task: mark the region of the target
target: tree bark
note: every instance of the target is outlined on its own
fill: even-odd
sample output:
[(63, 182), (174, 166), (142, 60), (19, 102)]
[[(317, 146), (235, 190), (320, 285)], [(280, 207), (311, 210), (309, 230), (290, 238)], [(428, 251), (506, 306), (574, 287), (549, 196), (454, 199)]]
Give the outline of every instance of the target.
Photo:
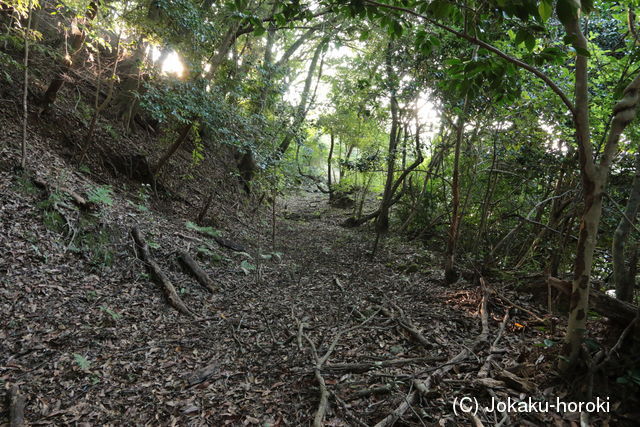
[[(599, 165), (595, 165), (590, 138), (587, 61), (587, 57), (578, 52), (575, 67), (575, 100), (574, 119), (583, 187), (584, 210), (582, 215), (574, 268), (568, 325), (565, 337), (564, 358), (560, 358), (559, 367), (561, 371), (566, 371), (575, 365), (579, 357), (586, 330), (586, 322), (589, 303), (590, 278), (597, 239), (597, 233), (602, 212), (602, 199), (608, 178), (611, 163), (616, 151), (621, 134), (635, 116), (640, 97), (640, 74), (625, 88), (622, 99), (614, 107), (611, 125)], [(576, 48), (586, 51), (588, 47), (586, 39), (581, 31), (578, 16), (565, 23), (566, 34), (574, 36)]]
[(468, 97), (465, 95), (462, 111), (458, 117), (456, 128), (456, 139), (454, 149), (454, 158), (452, 182), (452, 211), (451, 222), (448, 236), (444, 267), (445, 273), (445, 281), (449, 284), (454, 283), (458, 278), (458, 274), (455, 268), (455, 252), (460, 221), (459, 210), (460, 201), (459, 166), (461, 147), (464, 135), (465, 118), (467, 109)]
[(186, 141), (193, 126), (194, 122), (192, 121), (182, 126), (178, 136), (174, 142), (163, 155), (152, 169), (153, 176), (156, 176), (162, 168), (168, 161), (171, 157), (180, 147)]
[(335, 143), (335, 137), (332, 131), (330, 137), (330, 145), (328, 157), (327, 162), (327, 169), (328, 173), (327, 178), (327, 183), (329, 194), (330, 202), (333, 198), (332, 172), (332, 160)]
[(393, 187), (394, 175), (397, 152), (399, 125), (399, 117), (397, 95), (397, 77), (393, 69), (392, 59), (393, 47), (389, 41), (386, 54), (386, 65), (387, 81), (390, 87), (391, 128), (389, 134), (389, 138), (387, 164), (387, 171), (383, 197), (380, 207), (376, 223), (376, 231), (378, 235), (388, 232), (389, 226), (389, 211), (393, 194)]
[(308, 107), (307, 105), (313, 79), (313, 76), (322, 52), (326, 44), (326, 40), (322, 40), (317, 46), (315, 50), (309, 66), (303, 90), (301, 94), (301, 98), (296, 110), (293, 123), (291, 127), (280, 144), (278, 148), (279, 155), (281, 156), (285, 153), (292, 141), (296, 132), (301, 125), (305, 118)]
[(27, 8), (28, 14), (27, 26), (24, 37), (24, 70), (23, 93), (23, 98), (22, 102), (23, 112), (22, 135), (21, 150), (21, 161), (20, 165), (23, 170), (26, 168), (27, 148), (27, 134), (28, 112), (28, 87), (29, 65), (29, 38), (31, 34), (32, 12), (32, 0), (29, 0)]
[(636, 154), (636, 169), (631, 190), (624, 214), (619, 223), (614, 233), (612, 246), (613, 266), (613, 275), (616, 292), (616, 298), (627, 302), (631, 302), (633, 294), (633, 289), (635, 282), (635, 274), (631, 277), (631, 272), (635, 269), (632, 263), (629, 267), (626, 266), (625, 247), (633, 223), (635, 223), (638, 210), (640, 206), (640, 154)]

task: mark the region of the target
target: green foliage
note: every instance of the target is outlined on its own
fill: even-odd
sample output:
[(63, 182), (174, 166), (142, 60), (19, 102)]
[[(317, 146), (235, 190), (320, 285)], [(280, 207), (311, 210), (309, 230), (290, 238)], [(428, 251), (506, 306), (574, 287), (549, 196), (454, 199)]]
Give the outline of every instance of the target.
[(80, 369), (84, 371), (88, 371), (91, 365), (90, 361), (85, 357), (79, 354), (75, 353), (73, 355), (76, 363)]
[(195, 231), (199, 233), (207, 235), (211, 237), (219, 237), (220, 235), (220, 231), (216, 230), (209, 226), (200, 226), (190, 221), (185, 222), (185, 226), (187, 229)]
[(118, 313), (109, 308), (109, 307), (103, 305), (101, 306), (100, 307), (100, 311), (101, 310), (110, 316), (113, 321), (116, 321), (123, 317)]
[(246, 260), (242, 260), (242, 261), (239, 267), (242, 272), (246, 275), (250, 274), (250, 272), (256, 270), (256, 266), (250, 263)]
[(113, 206), (113, 200), (111, 196), (112, 194), (112, 190), (110, 186), (97, 186), (87, 191), (87, 198), (89, 202), (102, 205), (109, 206)]

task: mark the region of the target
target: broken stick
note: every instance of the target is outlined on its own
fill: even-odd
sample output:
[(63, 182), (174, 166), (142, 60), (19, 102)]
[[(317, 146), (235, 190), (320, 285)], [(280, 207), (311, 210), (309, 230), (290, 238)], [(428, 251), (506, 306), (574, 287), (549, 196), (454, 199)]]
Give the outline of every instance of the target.
[(179, 251), (178, 259), (181, 264), (190, 275), (197, 280), (197, 282), (208, 290), (212, 293), (216, 293), (216, 288), (212, 281), (207, 274), (197, 263), (186, 251)]
[(148, 246), (141, 233), (138, 226), (134, 226), (131, 231), (131, 234), (135, 242), (137, 255), (145, 264), (148, 272), (152, 279), (162, 290), (170, 305), (183, 314), (193, 316), (193, 314), (187, 307), (178, 295), (173, 285), (162, 271), (157, 263), (152, 259)]

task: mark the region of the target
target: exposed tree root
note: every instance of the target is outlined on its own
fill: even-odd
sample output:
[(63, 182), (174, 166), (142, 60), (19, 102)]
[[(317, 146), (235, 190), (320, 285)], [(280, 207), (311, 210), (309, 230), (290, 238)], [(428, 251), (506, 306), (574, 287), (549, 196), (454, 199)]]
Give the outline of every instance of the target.
[(319, 356), (317, 349), (314, 343), (303, 330), (305, 325), (303, 322), (298, 321), (299, 328), (298, 332), (299, 344), (300, 345), (301, 336), (306, 340), (310, 347), (314, 361), (314, 375), (319, 387), (320, 397), (318, 406), (313, 423), (314, 427), (320, 427), (324, 426), (324, 418), (328, 408), (329, 392), (321, 372), (323, 367), (333, 352), (338, 342), (343, 335), (358, 329), (363, 326), (376, 316), (381, 311), (379, 309), (369, 317), (359, 324), (354, 327), (342, 330), (336, 334), (328, 349), (322, 357)]
[(200, 284), (212, 293), (216, 292), (216, 288), (212, 281), (207, 274), (197, 263), (186, 251), (181, 251), (178, 256), (179, 261), (188, 273), (197, 280), (199, 284)]
[(400, 313), (399, 317), (395, 316), (391, 311), (384, 307), (380, 308), (382, 314), (392, 320), (395, 320), (399, 326), (406, 330), (411, 336), (415, 340), (423, 346), (428, 349), (433, 348), (433, 343), (426, 338), (410, 320), (405, 317), (403, 311), (396, 306)]
[(413, 405), (418, 400), (418, 394), (422, 394), (428, 396), (432, 386), (434, 385), (447, 373), (456, 365), (466, 360), (468, 356), (482, 345), (486, 344), (489, 332), (487, 304), (488, 296), (487, 288), (483, 287), (483, 295), (480, 310), (482, 331), (469, 347), (466, 346), (455, 356), (439, 368), (434, 371), (424, 380), (414, 379), (412, 383), (414, 390), (409, 393), (398, 407), (386, 417), (375, 425), (378, 427), (386, 427), (391, 426), (397, 422)]
[(418, 363), (444, 361), (442, 357), (420, 357), (418, 358), (414, 358), (396, 359), (376, 361), (356, 363), (347, 363), (333, 364), (324, 366), (322, 370), (325, 371), (335, 373), (343, 372), (358, 373), (363, 373), (375, 369), (394, 367), (398, 367), (413, 363)]
[(488, 356), (483, 365), (478, 373), (478, 378), (484, 378), (488, 377), (490, 367), (493, 359), (497, 353), (498, 349), (498, 343), (501, 338), (504, 331), (509, 318), (509, 312), (508, 309), (500, 325), (498, 333), (490, 348)]
[(131, 233), (136, 245), (136, 251), (138, 258), (142, 260), (145, 264), (148, 272), (152, 279), (162, 290), (170, 305), (183, 314), (193, 316), (193, 314), (187, 307), (178, 295), (173, 285), (162, 271), (157, 263), (152, 259), (148, 246), (141, 233), (138, 226), (134, 226), (131, 231)]

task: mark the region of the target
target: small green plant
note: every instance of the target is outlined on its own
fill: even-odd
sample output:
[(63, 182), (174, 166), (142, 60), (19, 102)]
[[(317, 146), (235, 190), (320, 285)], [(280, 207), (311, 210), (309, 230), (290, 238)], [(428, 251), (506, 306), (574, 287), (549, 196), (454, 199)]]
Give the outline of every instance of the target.
[(111, 316), (112, 320), (116, 321), (123, 317), (122, 316), (122, 315), (114, 311), (108, 307), (103, 305), (104, 306), (100, 306), (100, 309), (104, 312)]
[(43, 223), (46, 228), (50, 230), (61, 234), (64, 230), (65, 220), (59, 212), (51, 210), (45, 210), (43, 213)]
[(112, 190), (110, 186), (98, 186), (93, 188), (88, 191), (88, 201), (93, 203), (98, 204), (109, 206), (113, 205), (113, 200), (111, 196)]
[(616, 381), (617, 383), (622, 384), (632, 385), (636, 387), (640, 387), (640, 368), (633, 368), (635, 369), (628, 370), (625, 375), (617, 378)]
[(38, 188), (34, 185), (31, 179), (25, 174), (19, 176), (16, 181), (17, 186), (22, 193), (29, 195), (33, 195), (39, 192)]
[(151, 184), (142, 183), (138, 192), (138, 197), (140, 201), (140, 205), (136, 205), (140, 211), (148, 211), (148, 203), (151, 196)]
[(120, 134), (119, 133), (114, 127), (107, 123), (104, 123), (102, 126), (103, 128), (109, 135), (112, 139), (118, 139), (120, 138)]
[(83, 164), (79, 166), (78, 170), (83, 173), (88, 174), (92, 173), (91, 172), (91, 170), (88, 165)]
[(73, 355), (76, 363), (81, 370), (86, 371), (89, 369), (91, 364), (89, 360), (85, 357), (79, 354), (75, 353)]
[(159, 249), (160, 247), (161, 246), (157, 243), (153, 241), (149, 241), (148, 244), (148, 246), (154, 249)]
[(272, 252), (264, 254), (260, 254), (261, 259), (270, 260), (274, 258), (275, 258), (279, 261), (283, 260), (282, 259), (283, 253), (281, 252)]
[(250, 272), (255, 270), (256, 268), (256, 266), (250, 263), (246, 260), (243, 260), (240, 265), (240, 268), (244, 273), (246, 275), (250, 274)]
[(205, 227), (199, 226), (191, 221), (187, 221), (185, 224), (186, 228), (190, 230), (196, 231), (200, 233), (208, 235), (211, 237), (218, 237), (220, 236), (220, 232), (216, 230), (209, 226)]

